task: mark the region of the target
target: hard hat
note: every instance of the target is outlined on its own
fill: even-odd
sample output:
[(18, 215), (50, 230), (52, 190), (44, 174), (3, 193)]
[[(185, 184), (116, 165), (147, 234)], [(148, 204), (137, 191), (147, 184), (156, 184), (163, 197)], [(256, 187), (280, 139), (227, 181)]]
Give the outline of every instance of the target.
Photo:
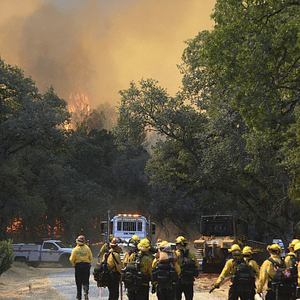
[(140, 242), (140, 238), (136, 235), (133, 235), (130, 240), (129, 242), (131, 242), (135, 244), (139, 243)]
[(294, 239), (294, 241), (293, 239), (291, 243), (290, 243), (288, 248), (294, 248), (295, 245), (300, 242), (298, 239)]
[(282, 250), (280, 246), (277, 244), (271, 244), (273, 245), (268, 245), (267, 247), (267, 251), (275, 251), (280, 255), (282, 254)]
[(137, 244), (137, 248), (141, 251), (144, 252), (148, 251), (151, 247), (151, 245), (149, 239), (145, 238), (143, 239), (142, 239), (138, 245)]
[(85, 237), (82, 235), (78, 236), (78, 238), (76, 239), (76, 243), (80, 245), (85, 243)]
[(168, 243), (167, 241), (163, 241), (158, 245), (158, 249), (162, 251), (163, 251), (165, 247)]
[(187, 244), (187, 240), (182, 236), (178, 236), (175, 241), (176, 244), (186, 245)]
[(300, 250), (300, 242), (298, 242), (294, 247), (294, 252), (296, 252)]
[(115, 237), (111, 240), (110, 245), (111, 247), (115, 247), (116, 246), (120, 243), (121, 243), (121, 239), (119, 237)]
[(233, 244), (229, 250), (227, 251), (232, 253), (235, 254), (240, 254), (241, 252), (240, 246), (237, 244)]
[(253, 248), (249, 246), (245, 246), (242, 251), (242, 254), (245, 255), (250, 255), (254, 253), (252, 249)]
[(109, 238), (110, 243), (112, 241), (114, 237), (113, 234), (111, 234), (110, 233)]

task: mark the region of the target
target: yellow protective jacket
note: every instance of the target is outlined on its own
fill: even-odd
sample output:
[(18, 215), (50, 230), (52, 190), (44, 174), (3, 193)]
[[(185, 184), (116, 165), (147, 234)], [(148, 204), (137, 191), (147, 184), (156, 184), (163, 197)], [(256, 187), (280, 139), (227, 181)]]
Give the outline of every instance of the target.
[(250, 265), (255, 271), (255, 276), (258, 280), (259, 279), (260, 271), (259, 265), (257, 263), (254, 259), (246, 257), (244, 257), (244, 259), (248, 265)]
[(101, 248), (98, 254), (98, 257), (102, 257), (100, 256), (102, 255), (106, 252), (108, 252), (110, 248), (108, 244), (109, 243), (105, 243)]
[(90, 249), (87, 245), (83, 244), (79, 245), (77, 245), (72, 251), (70, 258), (70, 261), (74, 267), (78, 262), (84, 262), (91, 263), (92, 259), (92, 253)]
[(104, 255), (103, 256), (102, 261), (105, 261), (106, 257), (107, 254), (108, 256), (107, 260), (108, 270), (114, 272), (119, 272), (121, 275), (121, 270), (123, 267), (123, 265), (121, 261), (120, 256), (118, 252), (114, 251), (113, 247), (112, 249), (108, 250), (110, 251)]
[[(221, 273), (218, 278), (216, 283), (219, 284), (221, 284), (228, 275), (233, 275), (235, 271), (235, 267), (237, 266), (237, 262), (232, 258), (227, 261)], [(241, 259), (241, 257), (239, 256), (234, 257), (237, 259)], [(229, 284), (232, 285), (232, 283)]]
[[(199, 263), (194, 253), (189, 250), (188, 251), (188, 257), (189, 259), (193, 259), (195, 262), (196, 267), (199, 269), (200, 267)], [(179, 264), (180, 268), (182, 263), (183, 257), (182, 251), (178, 250), (176, 250), (176, 252), (178, 259), (178, 266)], [(182, 249), (185, 250), (187, 249)]]
[[(130, 262), (135, 262), (137, 257), (137, 255), (142, 255), (141, 259), (140, 260), (140, 265), (139, 267), (142, 274), (147, 276), (149, 281), (151, 280), (152, 265), (153, 261), (153, 256), (150, 254), (146, 252), (139, 251), (136, 253), (137, 252), (132, 253), (129, 259)], [(143, 285), (147, 285), (149, 284), (143, 283)]]
[(300, 285), (300, 264), (299, 262), (297, 266), (298, 276), (298, 285)]
[(290, 268), (296, 260), (296, 256), (294, 252), (289, 252), (286, 256), (284, 260), (286, 268)]
[(124, 254), (123, 261), (123, 266), (126, 267), (130, 260), (130, 257), (134, 251), (128, 251)]
[[(264, 261), (260, 269), (260, 275), (257, 287), (257, 293), (261, 293), (266, 282), (268, 283), (271, 282), (275, 274), (274, 266), (272, 262), (271, 263), (268, 259)], [(270, 258), (279, 263), (282, 261), (280, 256), (278, 255), (271, 255)], [(268, 286), (267, 290), (271, 290), (270, 286), (269, 288)]]

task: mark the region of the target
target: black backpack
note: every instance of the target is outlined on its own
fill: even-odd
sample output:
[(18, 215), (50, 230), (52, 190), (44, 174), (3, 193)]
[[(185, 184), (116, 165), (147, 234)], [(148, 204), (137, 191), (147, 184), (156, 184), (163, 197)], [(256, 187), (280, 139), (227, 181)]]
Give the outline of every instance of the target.
[[(157, 288), (160, 289), (166, 289), (171, 288), (172, 284), (178, 282), (178, 275), (174, 267), (174, 263), (177, 261), (177, 257), (175, 252), (173, 251), (160, 251), (159, 254), (158, 263), (155, 268), (152, 269), (152, 282), (157, 282)], [(163, 258), (162, 257), (161, 253), (165, 254)]]
[(237, 291), (241, 291), (250, 292), (255, 286), (255, 270), (242, 258), (243, 259), (239, 259), (233, 258), (236, 263), (236, 264), (232, 281)]
[(107, 263), (108, 257), (110, 253), (105, 253), (105, 258), (100, 264), (99, 262), (95, 265), (93, 274), (94, 278), (94, 279), (97, 283), (97, 286), (100, 287), (108, 286), (108, 283), (111, 278), (111, 275), (109, 270), (108, 269), (108, 265)]
[(143, 255), (148, 255), (146, 254), (140, 253), (136, 256), (136, 260), (133, 262), (129, 262), (126, 267), (122, 270), (122, 282), (123, 280), (125, 286), (128, 290), (135, 291), (139, 289), (141, 285), (145, 283), (148, 284), (149, 280), (149, 276), (142, 274), (142, 273), (140, 269), (140, 265)]
[(295, 265), (289, 268), (286, 268), (285, 265), (284, 261), (281, 257), (281, 262), (279, 263), (274, 260), (275, 259), (269, 258), (267, 259), (274, 265), (275, 275), (272, 279), (271, 286), (272, 284), (272, 291), (279, 294), (280, 295), (291, 296), (295, 295), (297, 283), (298, 274), (297, 273), (297, 266)]
[(181, 266), (181, 273), (180, 275), (181, 279), (181, 283), (186, 284), (192, 284), (194, 280), (195, 279), (193, 278), (198, 276), (198, 272), (195, 261), (196, 260), (188, 258), (189, 250), (187, 249), (182, 250), (181, 248), (182, 261)]

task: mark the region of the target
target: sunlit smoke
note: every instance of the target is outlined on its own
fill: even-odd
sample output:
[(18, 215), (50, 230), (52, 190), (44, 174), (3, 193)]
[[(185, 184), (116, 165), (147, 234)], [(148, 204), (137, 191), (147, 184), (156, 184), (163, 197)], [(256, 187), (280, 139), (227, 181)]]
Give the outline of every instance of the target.
[(120, 98), (118, 91), (129, 87), (130, 80), (138, 81), (143, 78), (154, 78), (173, 95), (177, 92), (181, 82), (181, 76), (176, 65), (181, 63), (181, 56), (185, 46), (184, 41), (195, 37), (199, 31), (212, 28), (213, 22), (209, 19), (216, 0), (129, 0), (125, 1), (117, 0), (83, 0), (77, 5), (71, 6), (63, 10), (52, 4), (50, 0), (0, 0), (1, 7), (0, 14), (0, 56), (6, 63), (19, 66), (24, 70), (26, 76), (32, 76), (41, 92), (44, 93), (52, 84), (57, 95), (67, 101), (71, 92), (77, 91), (80, 86), (88, 93), (91, 107), (95, 108), (101, 103), (108, 102), (112, 105), (116, 105)]

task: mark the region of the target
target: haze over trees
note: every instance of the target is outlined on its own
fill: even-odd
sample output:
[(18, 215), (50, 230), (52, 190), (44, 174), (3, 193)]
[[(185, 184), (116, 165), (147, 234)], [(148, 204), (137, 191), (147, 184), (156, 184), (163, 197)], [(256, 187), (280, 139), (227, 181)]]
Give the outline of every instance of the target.
[[(30, 78), (24, 78), (23, 72), (0, 61), (0, 206), (1, 238), (5, 238), (15, 230), (26, 238), (32, 238), (40, 232), (51, 235), (59, 232), (62, 236), (75, 235), (82, 230), (97, 234), (99, 218), (109, 208), (116, 212), (129, 212), (150, 213), (157, 222), (172, 221), (178, 228), (178, 232), (188, 235), (191, 227), (197, 228), (201, 214), (222, 214), (229, 213), (245, 218), (251, 226), (253, 238), (268, 241), (273, 237), (279, 237), (291, 241), (295, 223), (299, 221), (299, 94), (300, 84), (299, 63), (300, 55), (299, 24), (298, 20), (300, 5), (297, 1), (238, 1), (218, 0), (212, 17), (215, 22), (214, 30), (200, 32), (196, 37), (187, 41), (179, 69), (182, 75), (182, 87), (174, 97), (169, 96), (166, 90), (154, 79), (143, 79), (137, 83), (132, 82), (128, 89), (120, 91), (120, 101), (117, 124), (111, 131), (104, 130), (105, 117), (100, 108), (94, 111), (73, 131), (66, 130), (66, 125), (70, 120), (65, 101), (58, 98), (51, 86), (47, 94), (41, 95)], [(160, 138), (149, 154), (146, 134), (153, 130)]]

